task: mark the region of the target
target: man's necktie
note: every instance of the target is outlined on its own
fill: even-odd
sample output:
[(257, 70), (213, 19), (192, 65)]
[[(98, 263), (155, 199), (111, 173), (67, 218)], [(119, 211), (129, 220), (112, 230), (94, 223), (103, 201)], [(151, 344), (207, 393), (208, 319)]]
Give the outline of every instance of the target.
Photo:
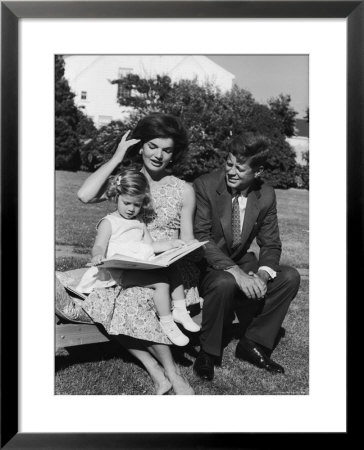
[(241, 240), (241, 234), (240, 217), (240, 213), (239, 200), (238, 202), (239, 195), (235, 195), (232, 205), (232, 231), (233, 241), (232, 246), (233, 248), (240, 244)]

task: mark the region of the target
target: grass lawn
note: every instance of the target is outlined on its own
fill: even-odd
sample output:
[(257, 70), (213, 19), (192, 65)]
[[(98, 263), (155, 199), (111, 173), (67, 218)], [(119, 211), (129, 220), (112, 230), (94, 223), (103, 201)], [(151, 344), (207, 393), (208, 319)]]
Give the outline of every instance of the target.
[[(233, 339), (225, 349), (221, 366), (215, 367), (215, 379), (211, 382), (203, 382), (192, 373), (192, 365), (196, 349), (192, 347), (183, 354), (179, 350), (175, 352), (175, 358), (198, 395), (251, 395), (308, 394), (309, 364), (308, 325), (309, 318), (308, 307), (309, 286), (308, 275), (309, 261), (308, 248), (309, 240), (308, 191), (291, 189), (286, 191), (277, 190), (279, 222), (283, 247), (281, 263), (293, 265), (301, 272), (302, 280), (299, 292), (292, 304), (283, 324), (286, 334), (273, 354), (275, 360), (284, 366), (287, 372), (283, 375), (272, 375), (249, 364), (235, 359), (234, 352), (237, 340)], [(130, 355), (114, 342), (68, 348), (57, 353), (56, 362), (55, 394), (82, 395), (108, 395), (153, 394), (153, 386), (147, 374)], [(56, 171), (56, 270), (66, 270), (84, 266), (89, 260), (89, 254), (95, 235), (95, 225), (105, 214), (114, 210), (116, 205), (106, 202), (86, 206), (78, 201), (76, 195), (77, 190), (88, 174)]]

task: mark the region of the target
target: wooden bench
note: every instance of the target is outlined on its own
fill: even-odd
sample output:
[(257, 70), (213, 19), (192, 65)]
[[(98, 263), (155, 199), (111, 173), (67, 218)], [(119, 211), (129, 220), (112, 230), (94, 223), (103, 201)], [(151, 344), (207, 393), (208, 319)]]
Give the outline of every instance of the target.
[(101, 327), (95, 324), (62, 323), (56, 315), (56, 333), (55, 346), (56, 351), (62, 348), (87, 344), (91, 344), (104, 342), (108, 342), (110, 339), (105, 332), (101, 331)]

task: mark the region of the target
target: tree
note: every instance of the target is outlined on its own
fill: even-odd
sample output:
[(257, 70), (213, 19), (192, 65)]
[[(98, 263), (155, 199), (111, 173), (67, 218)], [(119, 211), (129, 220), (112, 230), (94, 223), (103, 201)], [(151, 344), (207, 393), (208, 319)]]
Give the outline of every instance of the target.
[(77, 133), (81, 140), (82, 139), (87, 139), (95, 137), (97, 133), (97, 130), (92, 119), (89, 116), (85, 115), (81, 109), (78, 109), (77, 112), (78, 112), (78, 116)]
[(80, 151), (80, 140), (77, 132), (77, 128), (79, 121), (79, 113), (77, 108), (74, 103), (74, 95), (71, 91), (68, 82), (64, 76), (64, 58), (60, 55), (56, 55), (55, 60), (55, 169), (72, 170), (74, 171), (79, 169), (81, 164)]
[(93, 148), (95, 139), (98, 133), (96, 128), (92, 119), (84, 114), (79, 108), (78, 110), (78, 119), (77, 132), (80, 142), (80, 155), (81, 161), (80, 170), (84, 170), (89, 171), (94, 169), (94, 152)]
[[(303, 164), (297, 164), (296, 170), (296, 174), (297, 186), (298, 187), (305, 189), (309, 189), (309, 150), (308, 150), (304, 152), (303, 151), (302, 158), (304, 162)], [(304, 119), (308, 122), (309, 122), (309, 108), (307, 108), (306, 111)]]
[(309, 108), (307, 107), (306, 109), (304, 119), (307, 120), (305, 121), (309, 123)]
[(171, 89), (171, 79), (167, 76), (161, 76), (157, 75), (155, 79), (143, 79), (135, 74), (127, 74), (126, 76), (116, 80), (112, 80), (110, 84), (118, 84), (118, 101), (121, 106), (130, 106), (139, 111), (147, 112), (158, 111), (161, 104), (165, 101), (166, 97)]
[(161, 106), (163, 112), (169, 113), (179, 116), (189, 131), (189, 139), (190, 143), (188, 152), (183, 159), (176, 162), (173, 167), (173, 173), (190, 181), (203, 173), (209, 172), (215, 168), (220, 166), (225, 155), (222, 144), (230, 134), (226, 121), (224, 125), (224, 108), (222, 105), (222, 96), (219, 90), (208, 84), (204, 86), (198, 85), (196, 81), (182, 80), (177, 83), (175, 83)]
[(281, 129), (282, 133), (288, 137), (292, 137), (295, 132), (295, 118), (298, 113), (290, 106), (291, 99), (290, 95), (281, 94), (276, 98), (272, 98), (268, 100), (268, 104), (270, 108), (273, 113), (278, 119), (281, 125)]
[[(302, 154), (302, 159), (303, 157), (304, 164), (298, 164), (296, 170), (297, 176), (300, 181), (300, 186), (298, 187), (301, 187), (305, 189), (309, 189), (309, 150), (308, 150)], [(309, 123), (309, 109), (307, 106), (305, 113), (304, 119)]]
[(109, 160), (115, 151), (123, 135), (130, 127), (126, 124), (120, 121), (111, 121), (110, 123), (101, 127), (97, 132), (95, 136), (87, 141), (83, 153), (83, 169), (89, 171), (93, 171)]
[(287, 142), (285, 135), (280, 131), (279, 120), (275, 114), (272, 114), (271, 110), (266, 106), (255, 103), (251, 109), (250, 113), (243, 127), (247, 130), (256, 133), (260, 133), (270, 139), (270, 149), (263, 177), (267, 182), (273, 186), (285, 189), (295, 186), (295, 176), (296, 156), (295, 152)]
[[(278, 106), (277, 101), (270, 107), (257, 103), (249, 92), (236, 86), (229, 92), (223, 93), (212, 84), (201, 86), (194, 80), (181, 80), (175, 84), (167, 77), (158, 77), (154, 79), (143, 79), (134, 75), (113, 82), (121, 84), (119, 103), (124, 106), (136, 106), (136, 112), (127, 127), (135, 123), (137, 119), (151, 111), (159, 111), (173, 114), (181, 118), (189, 132), (189, 150), (182, 159), (173, 162), (171, 169), (172, 173), (191, 182), (198, 176), (221, 166), (224, 162), (227, 152), (227, 145), (231, 137), (248, 131), (263, 134), (268, 137), (271, 143), (265, 179), (276, 187), (288, 188), (295, 185), (294, 169), (296, 164), (295, 159), (295, 153), (286, 142), (281, 117), (277, 112)], [(289, 96), (283, 98), (282, 103), (291, 101)]]

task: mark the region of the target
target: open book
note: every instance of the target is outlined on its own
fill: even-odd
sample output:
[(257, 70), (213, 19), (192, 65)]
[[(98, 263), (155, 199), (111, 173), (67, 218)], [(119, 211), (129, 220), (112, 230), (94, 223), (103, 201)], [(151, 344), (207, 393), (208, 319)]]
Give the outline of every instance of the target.
[(147, 260), (141, 260), (119, 254), (115, 254), (109, 259), (103, 261), (98, 267), (108, 269), (129, 269), (146, 270), (167, 267), (208, 242), (207, 240), (203, 242), (196, 242), (189, 244), (187, 244), (179, 248), (174, 248), (154, 256)]

